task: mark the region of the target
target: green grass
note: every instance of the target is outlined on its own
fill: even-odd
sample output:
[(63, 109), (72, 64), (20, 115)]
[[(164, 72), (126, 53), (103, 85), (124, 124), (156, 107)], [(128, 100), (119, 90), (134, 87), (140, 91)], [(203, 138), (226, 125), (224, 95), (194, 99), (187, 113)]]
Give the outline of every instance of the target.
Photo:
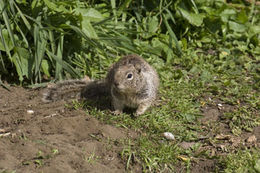
[[(129, 171), (135, 162), (141, 163), (144, 172), (175, 171), (179, 169), (190, 172), (193, 163), (197, 164), (199, 159), (210, 159), (216, 161), (214, 171), (219, 172), (259, 172), (260, 149), (252, 146), (248, 148), (240, 146), (234, 149), (231, 145), (226, 146), (219, 151), (217, 145), (224, 141), (216, 139), (216, 135), (222, 133), (230, 133), (234, 137), (238, 137), (260, 125), (259, 111), (260, 105), (259, 87), (260, 83), (260, 41), (260, 7), (251, 1), (233, 1), (228, 2), (220, 0), (180, 1), (163, 0), (139, 1), (124, 0), (98, 1), (64, 1), (48, 0), (40, 1), (34, 0), (30, 3), (26, 1), (2, 0), (0, 4), (0, 51), (0, 85), (4, 87), (3, 80), (19, 81), (23, 85), (35, 84), (51, 80), (61, 80), (67, 78), (77, 78), (87, 75), (92, 78), (100, 78), (104, 77), (109, 66), (121, 56), (126, 54), (135, 53), (140, 55), (156, 68), (160, 76), (161, 84), (158, 103), (142, 116), (135, 118), (126, 113), (119, 116), (113, 116), (109, 110), (100, 110), (85, 103), (86, 113), (104, 122), (137, 131), (139, 135), (137, 140), (123, 142), (124, 147), (121, 154)], [(201, 123), (202, 110), (207, 106), (217, 109), (219, 104), (232, 108), (220, 110), (220, 116), (218, 122), (211, 122), (206, 125)], [(166, 140), (161, 134), (167, 131), (173, 133), (176, 139), (172, 141)], [(184, 141), (196, 143), (191, 148), (185, 149), (181, 148), (179, 144)], [(82, 106), (75, 103), (75, 108)], [(214, 154), (212, 150), (216, 150), (218, 154)], [(224, 130), (220, 125), (226, 125)]]
[[(234, 149), (230, 144), (223, 149), (224, 154), (215, 147), (212, 146), (220, 144), (222, 141), (214, 137), (218, 134), (225, 134), (227, 130), (232, 131), (229, 135), (236, 137), (246, 132), (252, 132), (253, 128), (260, 125), (259, 108), (259, 88), (255, 87), (253, 78), (257, 71), (252, 70), (249, 75), (239, 62), (232, 67), (215, 67), (211, 64), (218, 59), (212, 55), (202, 54), (197, 57), (197, 64), (190, 68), (189, 65), (182, 67), (178, 65), (165, 65), (163, 62), (150, 60), (151, 64), (155, 66), (160, 75), (161, 84), (158, 103), (146, 113), (136, 118), (127, 113), (117, 116), (112, 115), (109, 110), (100, 110), (91, 106), (86, 106), (87, 114), (93, 116), (106, 123), (134, 130), (140, 135), (134, 142), (130, 140), (124, 143), (125, 147), (122, 151), (121, 156), (125, 161), (127, 169), (131, 170), (131, 164), (139, 163), (142, 165), (144, 172), (171, 170), (176, 171), (176, 166), (181, 164), (185, 171), (191, 170), (191, 162), (196, 163), (200, 158), (215, 160), (216, 162), (214, 170), (223, 172), (242, 171), (248, 170), (252, 172), (257, 172), (258, 167), (257, 163), (260, 158), (260, 149), (254, 147), (247, 149), (241, 145)], [(208, 105), (218, 109), (217, 103), (232, 107), (232, 110), (223, 110), (223, 114), (217, 122), (211, 122), (206, 126), (201, 124), (200, 120), (203, 116), (201, 110)], [(169, 141), (162, 136), (162, 132), (172, 132), (175, 136), (175, 141)], [(181, 148), (179, 144), (184, 141), (187, 142), (195, 142), (191, 148), (185, 149)], [(209, 146), (218, 153), (214, 155), (210, 154), (211, 150), (204, 147)], [(226, 129), (222, 129), (217, 126), (221, 123), (228, 125)], [(192, 53), (192, 48), (182, 53), (189, 55)], [(211, 134), (215, 134), (205, 139), (200, 138)], [(258, 64), (251, 63), (253, 67)], [(236, 72), (236, 69), (241, 69), (241, 71)], [(186, 61), (183, 57), (180, 61)], [(247, 155), (253, 156), (247, 159)], [(243, 158), (245, 162), (241, 161)]]
[(260, 172), (260, 162), (259, 149), (257, 150), (251, 149), (253, 150), (247, 150), (241, 151), (241, 150), (236, 153), (232, 154), (229, 154), (228, 156), (221, 159), (221, 165), (222, 163), (225, 168), (224, 171), (228, 173), (233, 172), (243, 173), (244, 172)]
[[(0, 74), (1, 78), (15, 81), (19, 79), (20, 83), (26, 85), (33, 84), (52, 79), (59, 80), (66, 78), (78, 78), (84, 75), (96, 78), (102, 77), (102, 71), (116, 58), (124, 54), (134, 53), (142, 55), (147, 58), (151, 57), (163, 59), (166, 63), (170, 63), (194, 66), (200, 59), (193, 59), (196, 51), (202, 53), (210, 49), (217, 52), (219, 59), (213, 62), (219, 66), (231, 66), (240, 61), (233, 57), (228, 56), (234, 52), (238, 55), (242, 53), (249, 58), (243, 58), (243, 65), (248, 69), (252, 68), (252, 62), (248, 56), (254, 56), (260, 53), (259, 44), (259, 7), (253, 3), (241, 2), (226, 3), (222, 1), (215, 1), (203, 0), (198, 2), (188, 1), (153, 0), (148, 2), (144, 1), (119, 0), (103, 1), (68, 1), (46, 0), (42, 1), (34, 0), (30, 3), (26, 1), (3, 0), (0, 4), (0, 19), (1, 23), (0, 28)], [(179, 58), (183, 52), (193, 49), (189, 54), (183, 54), (185, 61)], [(258, 57), (253, 61), (259, 61)]]

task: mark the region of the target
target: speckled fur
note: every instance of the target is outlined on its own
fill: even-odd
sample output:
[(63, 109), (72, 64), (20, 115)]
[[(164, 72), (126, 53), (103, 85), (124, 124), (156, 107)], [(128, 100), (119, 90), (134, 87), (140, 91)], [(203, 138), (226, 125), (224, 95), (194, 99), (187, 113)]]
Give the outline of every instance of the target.
[[(159, 78), (157, 73), (152, 66), (151, 66), (142, 58), (136, 55), (127, 55), (122, 58), (111, 66), (105, 79), (99, 81), (83, 80), (70, 80), (57, 83), (48, 87), (47, 90), (43, 95), (43, 101), (46, 102), (54, 101), (67, 98), (73, 98), (72, 96), (74, 93), (74, 98), (89, 98), (101, 95), (106, 96), (111, 96), (112, 102), (114, 109), (114, 114), (120, 114), (125, 107), (137, 108), (135, 115), (139, 115), (144, 113), (151, 105), (156, 98), (157, 93), (159, 85)], [(127, 78), (128, 74), (131, 74), (131, 79)]]
[[(136, 55), (129, 55), (122, 58), (116, 63), (112, 65), (108, 73), (107, 78), (108, 83), (110, 87), (112, 99), (112, 103), (114, 107), (116, 114), (120, 114), (123, 111), (124, 107), (128, 107), (137, 108), (136, 115), (142, 114), (150, 107), (152, 103), (156, 98), (157, 93), (159, 85), (159, 80), (158, 75), (154, 69), (154, 68), (149, 65), (145, 60), (140, 57)], [(130, 73), (133, 74), (133, 80), (128, 80), (126, 76)]]

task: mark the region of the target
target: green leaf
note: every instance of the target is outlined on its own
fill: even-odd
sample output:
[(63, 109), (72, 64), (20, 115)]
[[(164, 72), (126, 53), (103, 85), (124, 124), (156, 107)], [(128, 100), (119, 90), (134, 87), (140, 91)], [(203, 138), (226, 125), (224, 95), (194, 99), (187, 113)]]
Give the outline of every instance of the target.
[(56, 5), (59, 3), (55, 3), (48, 0), (43, 0), (47, 7), (52, 10), (55, 11), (60, 12), (64, 12), (62, 13), (67, 12), (68, 14), (69, 11), (62, 5), (58, 5), (60, 6)]
[(1, 29), (0, 32), (1, 41), (0, 44), (0, 50), (3, 51), (9, 52), (10, 51), (14, 48), (14, 45), (13, 45), (8, 33), (7, 29)]
[(256, 25), (252, 25), (254, 26), (250, 26), (249, 29), (249, 35), (252, 36), (258, 34), (260, 34), (260, 26)]
[(240, 22), (244, 24), (248, 21), (248, 17), (244, 9), (242, 10), (238, 13), (237, 20)]
[(176, 22), (171, 11), (167, 9), (164, 10), (167, 12), (167, 13), (169, 17), (172, 21), (175, 25), (176, 23)]
[[(164, 15), (164, 22), (171, 37), (173, 39), (177, 49), (180, 54), (182, 53), (182, 51), (178, 42), (178, 40), (175, 34), (171, 28), (166, 18), (165, 17)], [(170, 45), (169, 45), (170, 47), (172, 46)], [(170, 41), (169, 44), (171, 43)]]
[(0, 1), (0, 10), (2, 14), (2, 18), (4, 19), (4, 22), (6, 26), (8, 32), (12, 42), (14, 46), (16, 45), (15, 42), (16, 44), (14, 37), (13, 30), (11, 26), (11, 21), (8, 16), (6, 10), (8, 8), (4, 8), (5, 6), (4, 1)]
[(93, 8), (83, 9), (85, 8), (76, 8), (75, 10), (77, 15), (77, 13), (78, 13), (82, 15), (83, 17), (84, 18), (91, 22), (99, 22), (103, 20), (104, 20), (104, 18), (102, 14), (98, 11)]
[(22, 12), (14, 2), (14, 4), (15, 6), (18, 12), (18, 13), (22, 19), (24, 23), (28, 30), (31, 30), (31, 26), (27, 19), (25, 17), (23, 13)]
[(187, 42), (188, 41), (184, 38), (181, 39), (183, 49), (186, 50), (187, 48), (187, 44), (188, 46)]
[[(61, 35), (60, 39), (59, 40), (57, 51), (57, 58), (59, 58), (62, 62), (63, 60), (63, 55), (62, 57), (63, 53), (63, 47), (64, 39), (64, 35)], [(62, 66), (57, 60), (55, 70), (55, 78), (61, 80), (62, 80)]]
[[(30, 70), (32, 66), (32, 60), (30, 56), (29, 50), (19, 47), (14, 49), (16, 50), (12, 58), (13, 63), (15, 64), (16, 70), (18, 74), (20, 82), (21, 81), (23, 81), (25, 75), (28, 79), (32, 76), (31, 70)], [(20, 62), (22, 63), (19, 63)]]
[[(35, 25), (34, 28), (34, 42), (36, 50), (35, 49), (34, 62), (34, 75), (36, 76), (35, 81), (36, 81), (36, 83), (39, 78), (41, 81), (41, 76), (40, 71), (42, 59), (44, 58), (47, 42), (47, 31), (42, 28), (42, 26), (39, 26)], [(41, 20), (41, 18), (39, 16), (36, 20), (40, 22)]]
[(116, 1), (115, 0), (111, 0), (111, 5), (113, 14), (115, 19), (115, 23), (117, 23), (117, 16), (116, 5)]
[(48, 50), (46, 50), (47, 55), (51, 58), (52, 58), (59, 63), (62, 67), (63, 68), (67, 71), (74, 77), (80, 77), (80, 76), (77, 71), (75, 71), (73, 67), (68, 63), (63, 60), (62, 60), (57, 56), (53, 54), (53, 53)]
[(206, 18), (204, 21), (204, 22), (206, 26), (209, 30), (210, 32), (215, 33), (219, 32), (221, 31), (222, 23), (220, 19), (219, 18), (215, 18), (211, 17), (212, 18)]
[(178, 7), (178, 9), (182, 16), (187, 20), (188, 20), (189, 23), (196, 26), (200, 26), (202, 25), (204, 16), (200, 14), (197, 14), (189, 12), (186, 10), (180, 7)]
[(158, 18), (155, 16), (151, 17), (149, 17), (148, 20), (148, 32), (152, 33), (156, 32), (156, 31), (158, 28), (158, 23), (159, 25)]
[(50, 77), (51, 76), (49, 72), (50, 70), (50, 66), (47, 60), (43, 59), (42, 62), (41, 67), (44, 74), (48, 77)]
[(118, 15), (122, 15), (120, 14), (125, 10), (126, 10), (127, 7), (128, 9), (130, 2), (131, 4), (132, 0), (125, 0), (121, 6), (120, 6), (118, 11)]
[(258, 159), (255, 164), (254, 167), (254, 169), (258, 172), (260, 172), (260, 159)]
[(229, 28), (234, 31), (237, 32), (245, 32), (247, 28), (245, 25), (237, 23), (238, 22), (229, 21), (228, 24), (229, 24)]
[(85, 39), (86, 39), (87, 43), (94, 47), (98, 47), (97, 46), (98, 43), (93, 40), (92, 39), (88, 37), (88, 35), (79, 28), (76, 26), (64, 24), (63, 26), (66, 27), (68, 27), (75, 31), (77, 34)]
[(94, 28), (92, 26), (90, 22), (87, 17), (83, 17), (82, 24), (81, 22), (82, 26), (82, 31), (90, 38), (92, 38), (97, 39), (98, 37), (96, 33)]
[(152, 51), (156, 54), (161, 55), (161, 54), (164, 49), (165, 46), (168, 50), (168, 46), (163, 43), (157, 38), (153, 38), (152, 41), (152, 47), (153, 47)]
[(227, 22), (231, 19), (229, 18), (235, 18), (235, 15), (238, 13), (233, 9), (226, 9), (221, 13), (218, 15), (221, 16), (222, 21), (226, 23)]

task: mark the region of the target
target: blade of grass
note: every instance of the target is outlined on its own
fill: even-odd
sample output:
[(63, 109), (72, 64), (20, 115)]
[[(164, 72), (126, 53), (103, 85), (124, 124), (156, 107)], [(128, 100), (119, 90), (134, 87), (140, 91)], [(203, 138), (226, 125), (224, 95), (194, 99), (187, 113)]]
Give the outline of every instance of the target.
[[(182, 51), (178, 42), (178, 40), (175, 34), (171, 28), (165, 16), (166, 15), (163, 15), (164, 21), (164, 22), (169, 33), (171, 38), (174, 40), (175, 44), (179, 54), (181, 55), (182, 53)], [(172, 45), (168, 45), (171, 47), (172, 49)]]
[(49, 37), (51, 48), (51, 50), (53, 53), (56, 52), (56, 44), (55, 44), (53, 31), (49, 30), (48, 34), (49, 32)]
[(5, 89), (9, 91), (11, 91), (6, 85), (5, 86), (1, 80), (0, 78), (0, 86), (1, 86)]
[[(4, 39), (2, 32), (1, 24), (0, 26), (0, 37), (3, 45), (9, 58), (11, 59), (11, 55), (9, 49), (9, 47), (8, 49)], [(1, 52), (0, 51), (0, 56), (2, 65), (2, 69), (6, 72), (5, 64), (4, 63)]]
[[(38, 83), (26, 86), (26, 87), (35, 89), (36, 88), (46, 87), (49, 83), (50, 82), (41, 82), (43, 83)], [(52, 82), (54, 82), (53, 80)]]
[(105, 49), (104, 46), (103, 46), (95, 39), (90, 39), (81, 29), (76, 26), (70, 25), (62, 25), (66, 28), (68, 27), (75, 31), (78, 35), (82, 36), (87, 42), (88, 44), (94, 48), (100, 50), (98, 51), (102, 52), (103, 55), (106, 55)]
[[(111, 31), (117, 35), (117, 37), (113, 37), (112, 39), (110, 35), (110, 39), (109, 41), (113, 41), (112, 40), (117, 41), (112, 43), (114, 43), (113, 47), (119, 47), (124, 48), (124, 49), (129, 51), (136, 52), (136, 49), (131, 42), (131, 40), (127, 37), (123, 35), (119, 32), (115, 31), (117, 30), (113, 30)], [(109, 34), (107, 37), (109, 38)]]
[[(12, 59), (12, 57), (8, 46), (6, 45), (5, 40), (3, 36), (2, 29), (1, 25), (2, 26), (1, 24), (0, 27), (0, 35), (2, 43), (8, 56), (11, 61)], [(3, 1), (0, 1), (0, 9), (2, 13), (3, 16), (6, 16), (6, 12), (5, 9), (7, 5), (8, 4), (3, 4)]]
[[(59, 41), (57, 51), (57, 57), (62, 61), (63, 50), (64, 36), (63, 34), (62, 34)], [(60, 63), (59, 64), (57, 60), (56, 62), (55, 74), (55, 78), (57, 78), (55, 79), (62, 80), (62, 67)]]
[(1, 66), (0, 64), (1, 69), (4, 73), (8, 73), (7, 72), (4, 62), (3, 57), (1, 51), (0, 52), (0, 56)]
[[(118, 16), (120, 16), (129, 6), (129, 4), (133, 1), (131, 0), (125, 0), (121, 6), (119, 8), (118, 12)], [(125, 13), (125, 15), (126, 15), (126, 14)]]
[(111, 0), (110, 2), (111, 4), (113, 15), (115, 19), (115, 23), (116, 25), (118, 20), (117, 17), (116, 5), (116, 1), (115, 0)]
[[(21, 63), (21, 57), (19, 51), (16, 51), (17, 44), (16, 43), (13, 31), (11, 27), (10, 20), (8, 16), (6, 11), (7, 7), (8, 4), (3, 4), (3, 1), (0, 1), (0, 8), (2, 12), (2, 14), (4, 21), (6, 27), (12, 43), (13, 44), (15, 53), (17, 53), (17, 58), (13, 57), (12, 56), (9, 51), (11, 50), (6, 51), (8, 52), (7, 53), (11, 61), (16, 61), (16, 68), (20, 69), (23, 73), (23, 71)], [(9, 4), (12, 10), (11, 10), (14, 14), (11, 15), (15, 15), (15, 14), (12, 4), (14, 3), (11, 1), (10, 0)], [(24, 80), (22, 76), (19, 76), (20, 81)]]
[(254, 24), (255, 20), (254, 9), (255, 11), (255, 0), (252, 0), (251, 5), (249, 17), (250, 20), (252, 25)]
[(80, 78), (78, 77), (80, 77), (80, 73), (79, 75), (78, 72), (74, 70), (74, 68), (68, 63), (62, 60), (57, 56), (53, 54), (53, 53), (48, 50), (46, 50), (46, 52), (50, 59), (51, 58), (52, 58), (56, 61), (67, 71), (74, 77)]
[(14, 37), (13, 30), (11, 29), (10, 20), (7, 14), (6, 10), (7, 4), (3, 4), (4, 2), (5, 1), (0, 1), (0, 7), (2, 12), (2, 16), (4, 20), (4, 22), (10, 37), (13, 45), (16, 46), (16, 43)]
[(191, 0), (191, 2), (193, 6), (193, 8), (196, 14), (200, 13), (199, 12), (195, 2), (193, 1), (195, 0)]
[(26, 45), (29, 50), (30, 48), (30, 47), (25, 35), (19, 25), (16, 21), (13, 22), (17, 25), (16, 26), (19, 30), (24, 42), (25, 42)]
[(28, 30), (31, 30), (31, 25), (30, 24), (24, 15), (19, 8), (15, 2), (14, 4), (15, 6), (18, 12), (18, 13), (22, 19), (24, 23)]
[(173, 23), (176, 24), (176, 22), (171, 12), (167, 9), (165, 9), (166, 11), (169, 15)]
[(94, 41), (94, 40), (89, 38), (81, 29), (76, 26), (70, 25), (64, 25), (66, 29), (66, 27), (68, 27), (75, 31), (77, 34), (81, 36), (85, 39), (86, 39), (86, 40), (90, 45), (94, 47), (98, 47), (98, 43)]
[[(41, 76), (40, 72), (42, 59), (43, 59), (45, 51), (47, 44), (47, 35), (46, 31), (42, 28), (42, 26), (35, 25), (34, 30), (34, 44), (36, 45), (35, 58), (34, 65), (35, 63), (34, 70), (35, 78), (35, 82), (41, 81)], [(41, 19), (41, 17), (37, 17), (37, 20), (40, 21)]]

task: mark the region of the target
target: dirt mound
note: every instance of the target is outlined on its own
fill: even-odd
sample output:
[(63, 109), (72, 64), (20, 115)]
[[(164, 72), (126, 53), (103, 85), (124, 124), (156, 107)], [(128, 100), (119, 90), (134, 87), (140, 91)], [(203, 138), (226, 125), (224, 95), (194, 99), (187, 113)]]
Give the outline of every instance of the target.
[[(109, 125), (104, 124), (92, 117), (87, 115), (83, 110), (77, 110), (66, 108), (65, 102), (45, 103), (41, 102), (41, 90), (26, 89), (19, 87), (10, 87), (10, 92), (0, 86), (0, 135), (3, 137), (0, 137), (0, 172), (6, 171), (27, 172), (83, 172), (125, 172), (125, 162), (121, 159), (120, 154), (123, 148), (119, 143), (128, 138), (136, 135), (134, 133), (121, 128), (117, 128)], [(136, 165), (135, 172), (141, 172), (140, 167)]]

